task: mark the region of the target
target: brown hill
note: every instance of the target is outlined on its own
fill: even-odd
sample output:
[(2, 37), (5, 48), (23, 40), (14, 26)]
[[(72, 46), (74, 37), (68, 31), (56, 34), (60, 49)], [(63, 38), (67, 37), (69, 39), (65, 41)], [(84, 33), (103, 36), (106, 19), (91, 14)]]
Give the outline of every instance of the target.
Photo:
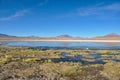
[(72, 36), (66, 34), (64, 35), (60, 35), (56, 37), (58, 38), (74, 38)]
[(120, 35), (119, 35), (115, 33), (111, 33), (103, 36), (99, 36), (94, 38), (90, 38), (92, 39), (105, 40), (120, 40)]
[(12, 36), (4, 34), (0, 34), (0, 37), (12, 37)]
[(113, 33), (109, 34), (103, 36), (100, 36), (92, 38), (87, 38), (77, 37), (73, 37), (69, 35), (62, 35), (54, 37), (32, 37), (34, 36), (28, 37), (22, 37), (12, 36), (4, 34), (0, 34), (0, 41), (33, 41), (46, 40), (120, 40), (120, 35)]

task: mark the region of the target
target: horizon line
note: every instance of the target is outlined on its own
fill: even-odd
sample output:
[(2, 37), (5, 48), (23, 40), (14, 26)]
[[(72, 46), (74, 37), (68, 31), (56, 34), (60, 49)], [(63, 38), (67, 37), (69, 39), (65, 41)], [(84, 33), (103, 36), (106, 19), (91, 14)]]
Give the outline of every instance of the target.
[(110, 33), (102, 35), (95, 36), (91, 37), (77, 36), (72, 36), (68, 34), (61, 34), (54, 36), (56, 35), (52, 36), (45, 36), (33, 35), (27, 35), (29, 36), (25, 35), (12, 35), (1, 33), (0, 34), (3, 35), (9, 36), (22, 37), (43, 37), (47, 38), (54, 37), (64, 37), (65, 35), (65, 37), (78, 38), (93, 38), (97, 37), (110, 36), (110, 35), (115, 36), (120, 36), (120, 34), (116, 33)]

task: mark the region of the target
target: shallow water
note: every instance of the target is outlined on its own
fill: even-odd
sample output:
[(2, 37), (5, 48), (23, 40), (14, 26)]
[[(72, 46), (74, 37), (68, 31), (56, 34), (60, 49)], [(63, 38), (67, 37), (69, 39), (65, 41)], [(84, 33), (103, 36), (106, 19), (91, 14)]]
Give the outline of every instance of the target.
[(110, 45), (101, 43), (97, 43), (83, 42), (5, 42), (0, 45), (5, 46), (23, 46), (36, 47), (75, 47), (73, 48), (77, 47), (76, 48), (78, 47), (86, 49), (93, 48), (99, 48), (97, 49), (101, 48), (106, 49), (104, 48), (108, 49), (106, 48), (112, 48), (110, 49), (115, 48), (119, 48), (120, 50), (120, 44), (114, 45)]
[[(54, 62), (81, 62), (83, 64), (103, 64), (107, 63), (103, 60), (111, 60), (116, 62), (120, 62), (120, 59), (113, 59), (115, 58), (111, 59), (113, 58), (110, 59), (111, 56), (115, 56), (115, 55), (110, 55), (106, 58), (104, 59), (102, 56), (102, 54), (93, 53), (89, 53), (89, 56), (87, 57), (93, 57), (91, 58), (87, 58), (82, 55), (83, 54), (79, 55), (74, 55), (74, 56), (69, 54), (68, 52), (62, 52), (61, 55), (63, 57), (59, 58), (55, 58), (51, 60)], [(120, 55), (116, 55), (117, 56), (120, 56)]]

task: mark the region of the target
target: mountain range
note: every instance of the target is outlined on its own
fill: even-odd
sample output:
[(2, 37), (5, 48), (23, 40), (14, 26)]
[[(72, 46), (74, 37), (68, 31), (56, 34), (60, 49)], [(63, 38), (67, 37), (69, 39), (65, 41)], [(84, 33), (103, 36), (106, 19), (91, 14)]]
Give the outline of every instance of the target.
[(13, 36), (5, 34), (0, 34), (0, 41), (27, 41), (31, 40), (29, 41), (36, 40), (120, 40), (120, 35), (115, 33), (111, 33), (106, 35), (100, 36), (98, 36), (91, 38), (78, 37), (74, 37), (66, 34), (65, 35), (61, 35), (54, 37), (39, 37), (29, 36), (23, 37), (17, 36)]
[(5, 34), (0, 34), (0, 38), (3, 37), (15, 37), (17, 36), (13, 36)]

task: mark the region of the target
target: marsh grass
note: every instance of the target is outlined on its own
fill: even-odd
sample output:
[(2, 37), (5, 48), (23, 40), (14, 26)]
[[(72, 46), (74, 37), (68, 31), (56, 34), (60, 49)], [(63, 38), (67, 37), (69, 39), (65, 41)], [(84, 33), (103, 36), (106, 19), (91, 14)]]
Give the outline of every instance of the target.
[[(69, 50), (63, 49), (59, 50), (49, 49), (48, 50), (34, 49), (27, 47), (2, 47), (1, 45), (0, 49), (0, 53), (3, 53), (1, 54), (0, 55), (0, 80), (120, 80), (120, 63), (113, 60), (112, 59), (116, 59), (120, 60), (120, 57), (118, 56), (119, 52), (115, 50), (88, 50), (90, 51), (84, 50)], [(63, 62), (61, 61), (56, 63), (51, 59), (58, 59), (62, 57), (61, 54), (62, 52), (66, 52), (70, 54), (69, 55), (73, 57), (79, 55), (83, 56), (83, 59), (81, 60), (88, 62), (93, 62), (95, 61), (94, 57), (93, 57), (88, 54), (93, 53), (100, 54), (103, 56), (99, 59), (107, 60), (106, 63), (107, 64), (87, 64), (85, 65), (81, 62)], [(117, 56), (112, 56), (110, 61), (108, 58), (112, 55), (116, 55)]]

